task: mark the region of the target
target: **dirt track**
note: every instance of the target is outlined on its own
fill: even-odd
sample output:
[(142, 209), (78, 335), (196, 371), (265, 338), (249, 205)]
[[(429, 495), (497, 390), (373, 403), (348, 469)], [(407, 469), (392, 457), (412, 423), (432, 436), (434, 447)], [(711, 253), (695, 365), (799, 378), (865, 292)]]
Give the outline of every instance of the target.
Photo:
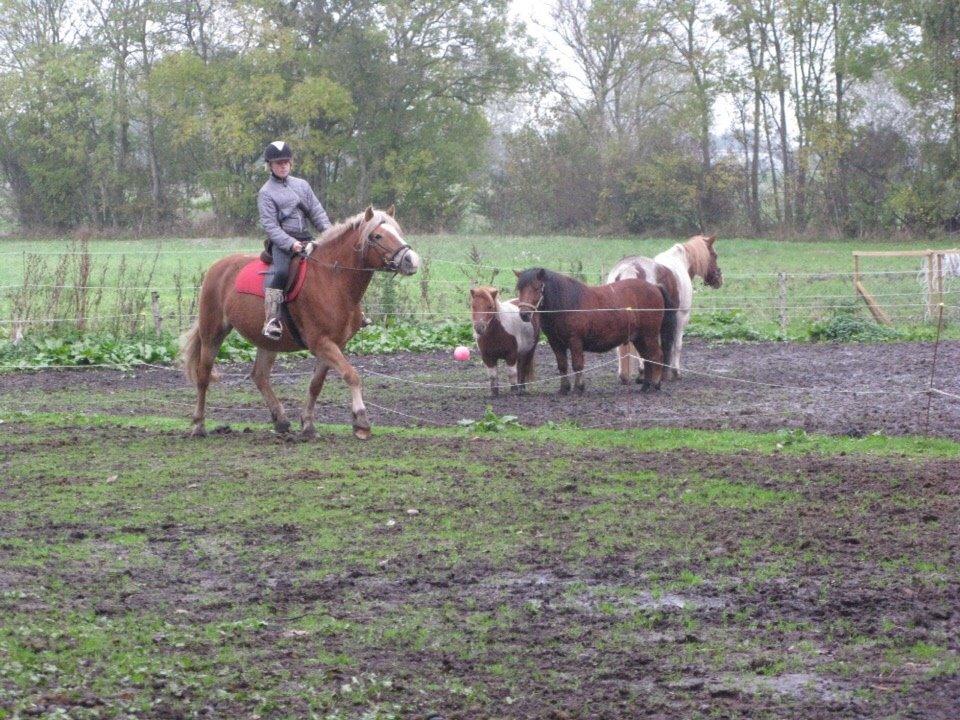
[[(501, 369), (501, 396), (490, 399), (485, 370), (475, 355), (468, 363), (455, 363), (448, 353), (384, 355), (353, 358), (365, 381), (365, 396), (375, 425), (452, 425), (462, 418), (478, 418), (489, 402), (498, 414), (515, 414), (524, 425), (569, 421), (587, 427), (673, 427), (746, 429), (760, 431), (801, 428), (809, 432), (854, 436), (878, 432), (892, 435), (923, 434), (927, 428), (927, 408), (933, 347), (930, 343), (866, 344), (797, 344), (783, 343), (709, 344), (693, 340), (685, 346), (684, 364), (688, 371), (681, 381), (666, 382), (661, 393), (643, 394), (636, 385), (621, 386), (616, 379), (615, 355), (588, 356), (587, 390), (584, 396), (559, 396), (555, 362), (548, 347), (540, 346), (537, 358), (537, 382), (524, 398), (508, 394), (506, 373)], [(57, 401), (57, 392), (67, 388), (85, 390), (82, 409), (95, 409), (103, 393), (146, 390), (161, 394), (169, 403), (150, 402), (150, 412), (188, 417), (193, 393), (181, 376), (164, 368), (127, 373), (89, 370), (56, 370), (3, 376), (0, 398), (6, 409), (37, 407), (26, 399), (41, 397), (47, 410), (69, 409), (76, 400)], [(224, 366), (225, 379), (209, 393), (212, 422), (266, 421), (267, 414), (261, 403), (245, 394), (256, 390), (244, 376), (250, 365)], [(297, 418), (311, 362), (295, 361), (276, 370), (275, 384), (291, 418)], [(960, 439), (960, 400), (935, 394), (930, 404), (929, 435)], [(960, 341), (940, 344), (934, 388), (960, 396)], [(348, 421), (347, 396), (339, 380), (331, 375), (318, 403), (318, 421), (340, 423)], [(102, 408), (117, 412), (117, 403), (111, 401)]]

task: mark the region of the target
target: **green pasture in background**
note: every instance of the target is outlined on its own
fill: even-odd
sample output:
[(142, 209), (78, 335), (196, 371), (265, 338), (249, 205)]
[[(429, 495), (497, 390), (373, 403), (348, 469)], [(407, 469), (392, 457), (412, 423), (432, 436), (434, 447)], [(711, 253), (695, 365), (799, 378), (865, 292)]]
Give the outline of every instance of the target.
[[(853, 293), (853, 250), (917, 250), (946, 247), (948, 243), (795, 242), (720, 238), (716, 245), (725, 279), (723, 288), (712, 291), (697, 280), (692, 331), (711, 337), (750, 340), (781, 336), (807, 339), (811, 325), (842, 313), (870, 319), (865, 306)], [(378, 275), (368, 292), (364, 306), (373, 318), (432, 324), (448, 319), (469, 320), (467, 289), (475, 282), (499, 286), (508, 295), (513, 292), (513, 270), (539, 265), (577, 276), (588, 283), (599, 283), (610, 268), (626, 254), (654, 255), (672, 245), (677, 239), (426, 235), (407, 238), (426, 261), (425, 271), (409, 279)], [(189, 319), (195, 285), (206, 267), (222, 256), (237, 252), (257, 252), (262, 244), (256, 236), (215, 239), (89, 240), (88, 284), (99, 299), (92, 324), (121, 332), (139, 321), (148, 330), (153, 324), (149, 298), (150, 289), (158, 291), (165, 330), (178, 332)], [(934, 323), (926, 312), (926, 294), (921, 282), (919, 258), (870, 258), (861, 263), (865, 285), (898, 326), (931, 327)], [(15, 294), (23, 291), (24, 272), (43, 264), (47, 272), (38, 284), (54, 284), (57, 264), (64, 263), (64, 253), (77, 253), (79, 244), (70, 240), (26, 240), (0, 241), (0, 337), (8, 331)], [(956, 296), (948, 280), (945, 320), (958, 320)], [(80, 270), (69, 262), (61, 266), (66, 285), (74, 284)], [(55, 310), (66, 298), (36, 302), (34, 307)], [(125, 313), (141, 319), (96, 320)], [(123, 298), (118, 297), (117, 284), (128, 288)], [(50, 288), (33, 288), (39, 294), (56, 292)]]

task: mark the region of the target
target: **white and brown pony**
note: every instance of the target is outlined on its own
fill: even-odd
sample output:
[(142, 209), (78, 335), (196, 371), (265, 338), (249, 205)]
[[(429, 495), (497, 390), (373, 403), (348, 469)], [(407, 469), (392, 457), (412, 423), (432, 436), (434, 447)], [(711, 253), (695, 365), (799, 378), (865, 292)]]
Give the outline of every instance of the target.
[[(671, 351), (664, 361), (671, 369), (673, 378), (680, 378), (680, 359), (684, 329), (690, 319), (693, 293), (692, 280), (699, 275), (708, 286), (716, 289), (722, 286), (722, 273), (717, 263), (717, 255), (714, 249), (715, 236), (696, 235), (683, 243), (679, 243), (651, 258), (635, 256), (622, 259), (608, 274), (606, 282), (610, 283), (629, 278), (641, 278), (660, 286), (671, 299), (676, 311), (675, 333)], [(628, 343), (619, 347), (619, 377), (624, 384), (640, 375), (636, 349)]]
[(511, 390), (519, 394), (524, 393), (527, 383), (534, 379), (534, 355), (540, 332), (539, 316), (534, 315), (529, 322), (522, 320), (516, 299), (504, 301), (499, 300), (499, 289), (492, 287), (476, 287), (471, 289), (471, 311), (474, 336), (490, 380), (491, 395), (499, 395), (498, 372), (498, 362), (503, 359), (508, 370)]

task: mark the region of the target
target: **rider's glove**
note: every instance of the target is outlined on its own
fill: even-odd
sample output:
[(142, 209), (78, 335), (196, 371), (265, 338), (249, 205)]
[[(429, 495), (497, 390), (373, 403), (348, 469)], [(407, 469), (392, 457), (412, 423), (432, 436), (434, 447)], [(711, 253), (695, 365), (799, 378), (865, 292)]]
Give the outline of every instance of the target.
[(315, 248), (315, 242), (311, 241), (305, 244), (301, 253), (303, 257), (309, 257)]

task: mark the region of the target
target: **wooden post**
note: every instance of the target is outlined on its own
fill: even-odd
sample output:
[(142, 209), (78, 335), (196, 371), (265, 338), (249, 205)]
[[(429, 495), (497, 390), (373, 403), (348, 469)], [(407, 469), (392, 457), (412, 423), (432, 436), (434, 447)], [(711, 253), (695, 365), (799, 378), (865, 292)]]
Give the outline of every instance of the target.
[(934, 299), (938, 308), (943, 306), (944, 300), (944, 267), (945, 253), (939, 251), (936, 255), (937, 262), (936, 271), (936, 279), (937, 297)]
[[(863, 285), (860, 279), (859, 258), (861, 253), (854, 252), (854, 282), (855, 292), (863, 298), (876, 321), (881, 324), (889, 326), (892, 325), (891, 320)], [(880, 253), (862, 253), (865, 255), (877, 256)]]
[(936, 306), (934, 301), (935, 289), (934, 254), (933, 250), (927, 250), (927, 287), (928, 291), (927, 300), (927, 312), (930, 319), (934, 318)]
[(162, 317), (160, 312), (159, 295), (158, 291), (151, 291), (151, 303), (154, 321), (155, 331), (158, 335), (161, 333)]
[(786, 274), (783, 272), (778, 272), (779, 301), (779, 319), (781, 338), (786, 340), (788, 323), (787, 312), (787, 293)]

